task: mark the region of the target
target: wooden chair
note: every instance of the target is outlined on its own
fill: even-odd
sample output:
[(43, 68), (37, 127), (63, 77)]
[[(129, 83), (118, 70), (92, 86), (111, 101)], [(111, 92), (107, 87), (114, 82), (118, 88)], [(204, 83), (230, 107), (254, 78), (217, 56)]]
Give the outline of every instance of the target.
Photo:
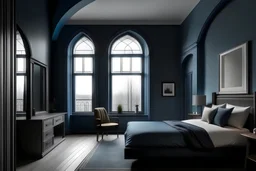
[(117, 117), (109, 117), (109, 116), (105, 108), (101, 107), (97, 107), (99, 108), (95, 108), (94, 110), (95, 124), (97, 132), (97, 140), (98, 142), (98, 137), (100, 132), (102, 135), (102, 140), (105, 132), (108, 136), (108, 131), (111, 130), (116, 130), (117, 136), (118, 138), (119, 136), (118, 132), (119, 122), (119, 118)]

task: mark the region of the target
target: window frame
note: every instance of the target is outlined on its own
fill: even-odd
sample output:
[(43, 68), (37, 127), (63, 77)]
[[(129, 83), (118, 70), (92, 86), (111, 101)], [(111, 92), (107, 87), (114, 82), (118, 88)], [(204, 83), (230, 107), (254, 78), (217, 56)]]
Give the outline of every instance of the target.
[[(145, 92), (143, 88), (145, 83), (145, 50), (142, 45), (142, 44), (137, 38), (132, 35), (128, 33), (129, 34), (124, 34), (115, 39), (111, 45), (110, 50), (110, 57), (109, 66), (110, 70), (109, 85), (110, 85), (109, 89), (110, 97), (109, 106), (111, 113), (118, 113), (117, 111), (113, 111), (112, 104), (113, 97), (112, 96), (112, 77), (116, 75), (121, 75), (126, 76), (124, 75), (131, 76), (141, 76), (141, 111), (139, 111), (139, 114), (143, 114), (145, 113), (144, 104)], [(116, 58), (114, 57), (125, 58), (125, 57), (132, 58), (136, 58), (140, 57), (141, 59), (141, 73), (135, 73), (129, 72), (125, 73), (113, 73), (112, 70), (112, 58)], [(112, 50), (113, 46), (116, 42), (117, 41), (125, 36), (129, 36), (133, 38), (138, 42), (141, 47), (142, 51), (142, 54), (112, 54)], [(122, 111), (125, 113), (130, 114), (134, 113), (134, 111)]]
[[(74, 113), (81, 114), (92, 113), (95, 105), (95, 88), (94, 90), (95, 82), (95, 53), (96, 51), (94, 42), (87, 36), (83, 34), (83, 35), (78, 38), (74, 43), (72, 47), (72, 67), (71, 66), (72, 74), (72, 111)], [(76, 111), (76, 76), (92, 76), (92, 97), (91, 102), (92, 104), (91, 109), (93, 110), (89, 111)], [(77, 43), (84, 37), (91, 41), (92, 45), (93, 43), (94, 50), (94, 54), (76, 54), (74, 53), (74, 49)], [(75, 72), (75, 58), (80, 58), (92, 58), (92, 72), (78, 73)]]
[[(15, 79), (17, 82), (17, 76), (24, 76), (24, 92), (23, 107), (23, 111), (18, 111), (17, 108), (17, 95), (15, 98), (16, 102), (15, 103), (15, 110), (17, 115), (21, 116), (25, 115), (30, 114), (29, 107), (30, 109), (30, 103), (28, 102), (29, 100), (30, 93), (28, 89), (29, 89), (30, 73), (29, 75), (30, 69), (30, 58), (31, 54), (30, 50), (29, 45), (26, 38), (20, 28), (17, 25), (16, 29), (16, 33), (15, 36), (16, 39), (15, 44), (15, 48), (17, 48), (17, 35), (19, 34), (23, 44), (25, 52), (25, 54), (17, 54), (17, 49), (15, 49)], [(17, 72), (17, 62), (19, 58), (21, 58), (25, 59), (25, 72), (21, 73)], [(16, 89), (17, 92), (17, 83), (15, 83)], [(15, 95), (17, 93), (16, 91)]]
[[(16, 98), (16, 113), (21, 114), (25, 114), (27, 110), (26, 107), (27, 109), (27, 75), (28, 77), (27, 70), (27, 59), (28, 61), (27, 56), (26, 54), (18, 54), (18, 55), (16, 54), (16, 79), (17, 81), (17, 76), (24, 76), (24, 91), (23, 98), (24, 96), (23, 103), (23, 111), (18, 111), (17, 108), (17, 95)], [(26, 66), (25, 69), (26, 69), (25, 72), (21, 73), (17, 72), (17, 60), (20, 58), (25, 59)], [(17, 82), (16, 84), (16, 92), (17, 90)]]

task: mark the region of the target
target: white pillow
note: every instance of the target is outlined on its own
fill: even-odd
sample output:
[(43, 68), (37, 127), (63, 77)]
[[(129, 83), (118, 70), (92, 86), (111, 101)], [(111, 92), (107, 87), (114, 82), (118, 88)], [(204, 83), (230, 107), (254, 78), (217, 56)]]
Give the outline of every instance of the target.
[(214, 109), (221, 107), (222, 108), (226, 108), (226, 104), (224, 103), (225, 104), (215, 105), (213, 103), (211, 108), (215, 108)]
[(209, 123), (212, 123), (215, 115), (217, 111), (217, 108), (214, 108), (204, 107), (202, 115), (201, 120)]
[(228, 104), (227, 103), (226, 108), (230, 108), (234, 107), (233, 111), (232, 112), (228, 121), (228, 125), (235, 127), (240, 129), (244, 127), (245, 124), (250, 112), (250, 108), (251, 108), (250, 106), (246, 107), (231, 105), (232, 104)]

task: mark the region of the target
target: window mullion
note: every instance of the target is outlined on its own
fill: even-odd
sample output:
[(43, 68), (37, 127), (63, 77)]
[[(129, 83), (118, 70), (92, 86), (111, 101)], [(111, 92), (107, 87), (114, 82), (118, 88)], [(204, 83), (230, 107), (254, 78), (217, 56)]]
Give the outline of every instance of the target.
[(85, 63), (84, 57), (82, 57), (82, 72), (83, 74), (85, 70), (84, 65), (84, 61)]
[(129, 111), (132, 111), (132, 79), (133, 78), (129, 77), (129, 82), (130, 86), (129, 84), (130, 93), (129, 91), (130, 95), (129, 93), (130, 100), (129, 104), (130, 103), (129, 105), (130, 107)]
[(123, 72), (123, 58), (120, 58), (120, 72)]
[(132, 58), (130, 58), (130, 72), (132, 72)]

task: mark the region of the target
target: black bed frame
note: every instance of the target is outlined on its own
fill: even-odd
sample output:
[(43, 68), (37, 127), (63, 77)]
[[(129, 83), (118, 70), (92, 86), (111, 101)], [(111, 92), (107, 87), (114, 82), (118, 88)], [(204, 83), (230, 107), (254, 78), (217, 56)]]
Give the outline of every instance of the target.
[[(194, 151), (190, 149), (186, 148), (169, 148), (163, 147), (155, 148), (157, 147), (152, 148), (148, 147), (147, 148), (133, 147), (125, 147), (124, 151), (124, 155), (125, 159), (139, 159), (162, 158), (182, 158), (186, 157), (211, 158), (227, 158), (230, 160), (234, 159), (234, 160), (243, 160), (245, 156), (246, 148), (245, 146), (236, 146), (232, 147), (220, 147), (208, 152), (202, 151)], [(251, 111), (246, 124), (245, 127), (251, 131), (255, 126), (255, 107), (256, 91), (254, 94), (248, 95), (236, 94), (238, 95), (221, 95), (216, 93), (212, 93), (212, 104), (220, 104), (227, 103), (240, 106), (251, 106)]]

